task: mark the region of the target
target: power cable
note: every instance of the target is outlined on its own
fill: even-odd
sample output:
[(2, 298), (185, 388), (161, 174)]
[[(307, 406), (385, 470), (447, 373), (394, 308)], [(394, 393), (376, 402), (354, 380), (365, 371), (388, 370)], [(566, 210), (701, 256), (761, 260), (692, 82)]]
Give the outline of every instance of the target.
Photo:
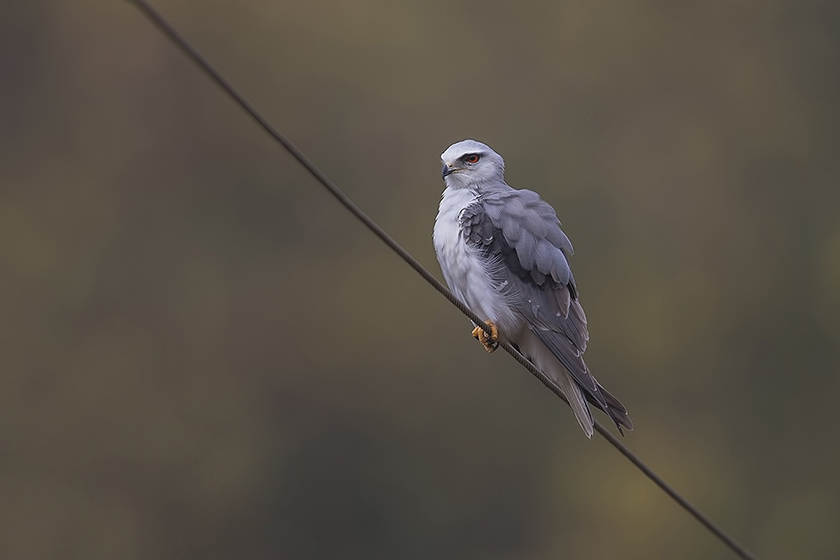
[[(452, 294), (449, 289), (445, 286), (334, 184), (323, 172), (283, 135), (223, 76), (219, 70), (170, 23), (155, 7), (145, 0), (129, 0), (180, 49), (239, 104), (257, 123), (275, 139), (304, 167), (347, 209), (460, 311), (489, 335), (492, 331), (483, 321)], [(746, 560), (758, 560), (754, 555), (678, 492), (596, 419), (594, 423), (595, 430), (599, 433), (655, 484), (736, 554)], [(538, 369), (507, 342), (499, 340), (499, 345), (548, 388), (568, 404), (568, 400), (556, 384)]]

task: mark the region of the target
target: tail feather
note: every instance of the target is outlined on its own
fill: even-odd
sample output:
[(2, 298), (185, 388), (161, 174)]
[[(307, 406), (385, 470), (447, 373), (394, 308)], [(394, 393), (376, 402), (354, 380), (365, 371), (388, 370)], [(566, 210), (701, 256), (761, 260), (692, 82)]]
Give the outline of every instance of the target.
[(518, 346), (529, 360), (551, 379), (566, 397), (581, 428), (587, 437), (591, 438), (594, 431), (594, 422), (589, 408), (586, 402), (588, 394), (585, 398), (584, 393), (569, 373), (557, 360), (548, 348), (529, 332), (523, 340), (519, 340)]
[(595, 399), (591, 397), (588, 393), (585, 395), (587, 400), (601, 410), (605, 412), (616, 425), (619, 431), (623, 435), (623, 427), (632, 432), (634, 427), (633, 423), (629, 416), (628, 411), (624, 405), (613, 395), (598, 383), (599, 390), (606, 402), (606, 408), (602, 407), (600, 403)]
[[(623, 435), (623, 428), (633, 431), (633, 424), (624, 405), (591, 376), (579, 352), (572, 357), (556, 351), (557, 344), (545, 344), (554, 342), (545, 332), (532, 329), (518, 341), (518, 347), (526, 357), (530, 360), (553, 381), (566, 397), (584, 433), (591, 438), (594, 430), (594, 422), (587, 401), (607, 414)], [(573, 369), (577, 375), (570, 374), (569, 367)]]

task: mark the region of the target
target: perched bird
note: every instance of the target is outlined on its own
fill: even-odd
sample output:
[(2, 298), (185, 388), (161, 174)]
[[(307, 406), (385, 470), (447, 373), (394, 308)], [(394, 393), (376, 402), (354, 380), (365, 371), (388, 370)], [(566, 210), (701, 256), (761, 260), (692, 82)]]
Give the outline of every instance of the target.
[(534, 191), (514, 189), (504, 182), (504, 160), (486, 144), (471, 139), (452, 144), (441, 156), (445, 186), (434, 227), (434, 246), (445, 280), (456, 297), (487, 323), (493, 333), (490, 337), (478, 326), (472, 334), (492, 353), (500, 339), (508, 341), (556, 384), (567, 398), (584, 433), (591, 438), (594, 424), (587, 401), (606, 413), (619, 428), (634, 428), (626, 408), (593, 377), (583, 359), (589, 337), (586, 316), (579, 302), (577, 288), (567, 259), (573, 252), (572, 244), (561, 229), (555, 210)]

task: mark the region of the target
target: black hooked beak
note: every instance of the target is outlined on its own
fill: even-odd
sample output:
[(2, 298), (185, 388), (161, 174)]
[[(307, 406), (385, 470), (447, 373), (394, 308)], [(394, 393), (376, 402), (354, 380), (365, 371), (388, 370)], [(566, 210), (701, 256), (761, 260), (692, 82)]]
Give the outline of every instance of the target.
[(454, 169), (455, 168), (451, 168), (446, 164), (444, 164), (442, 170), (442, 178), (445, 178), (452, 173), (453, 173)]

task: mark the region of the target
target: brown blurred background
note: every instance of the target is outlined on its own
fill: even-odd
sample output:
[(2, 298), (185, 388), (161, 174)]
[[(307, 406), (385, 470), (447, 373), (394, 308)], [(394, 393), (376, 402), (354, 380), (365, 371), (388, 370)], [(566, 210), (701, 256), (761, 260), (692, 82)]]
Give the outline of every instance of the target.
[[(600, 438), (586, 441), (567, 407), (503, 353), (488, 356), (469, 335), (469, 323), (337, 204), (126, 1), (8, 2), (0, 20), (0, 557), (7, 559), (556, 559), (722, 559), (734, 557)], [(628, 405), (637, 428), (624, 441), (761, 558), (840, 558), (840, 447), (836, 430), (840, 382), (840, 12), (836, 1), (629, 2), (325, 1), (159, 1), (158, 6), (291, 139), (413, 254), (438, 275), (430, 237), (441, 190), (438, 154), (466, 136), (487, 142), (505, 157), (512, 186), (537, 190), (555, 206), (577, 250), (572, 262), (592, 328), (588, 362), (601, 381)]]

